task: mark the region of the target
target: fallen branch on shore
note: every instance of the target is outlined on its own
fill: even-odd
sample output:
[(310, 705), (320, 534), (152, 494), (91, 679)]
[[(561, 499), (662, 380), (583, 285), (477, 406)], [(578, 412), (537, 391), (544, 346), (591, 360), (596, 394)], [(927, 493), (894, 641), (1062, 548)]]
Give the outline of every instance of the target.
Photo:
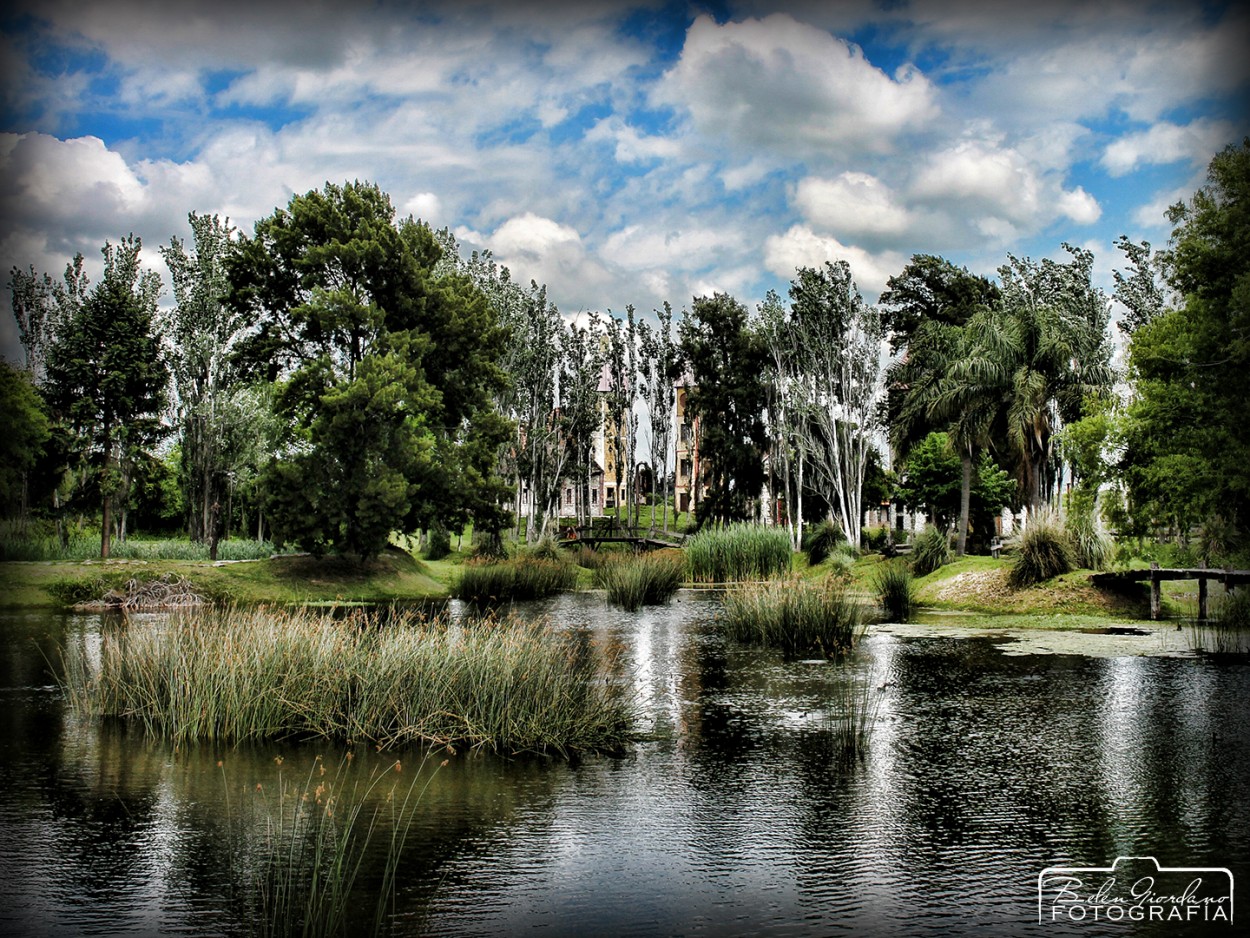
[(98, 610), (141, 611), (205, 605), (205, 599), (197, 593), (189, 580), (176, 574), (168, 573), (156, 579), (142, 580), (133, 577), (119, 589), (111, 589), (98, 600), (76, 604), (76, 608), (86, 610)]

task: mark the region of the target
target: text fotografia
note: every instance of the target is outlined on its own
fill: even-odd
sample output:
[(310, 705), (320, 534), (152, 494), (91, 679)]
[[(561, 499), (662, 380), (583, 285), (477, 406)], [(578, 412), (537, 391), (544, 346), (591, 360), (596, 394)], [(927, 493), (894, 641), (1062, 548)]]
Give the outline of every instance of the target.
[(1154, 857), (1118, 857), (1110, 868), (1052, 867), (1042, 871), (1038, 880), (1038, 922), (1101, 922), (1233, 923), (1233, 876), (1228, 868), (1160, 867)]

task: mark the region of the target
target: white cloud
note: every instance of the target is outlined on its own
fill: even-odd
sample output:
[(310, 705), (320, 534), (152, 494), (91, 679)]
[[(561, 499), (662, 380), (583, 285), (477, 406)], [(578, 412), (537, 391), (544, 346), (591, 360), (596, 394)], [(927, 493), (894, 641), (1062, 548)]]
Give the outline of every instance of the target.
[(681, 152), (681, 144), (674, 139), (658, 136), (645, 135), (618, 117), (611, 117), (599, 121), (584, 135), (587, 142), (609, 142), (615, 145), (614, 152), (617, 162), (629, 164), (674, 158)]
[(887, 251), (874, 254), (854, 245), (846, 245), (832, 237), (819, 235), (807, 226), (795, 225), (781, 235), (770, 236), (765, 243), (764, 260), (766, 267), (779, 277), (791, 278), (799, 267), (818, 267), (828, 261), (844, 260), (848, 262), (855, 282), (867, 299), (871, 301), (885, 288), (887, 280), (902, 269), (906, 262), (906, 256), (897, 252)]
[(488, 247), (499, 262), (509, 267), (515, 278), (521, 282), (535, 281), (541, 284), (570, 285), (570, 295), (584, 295), (612, 282), (610, 274), (597, 259), (589, 255), (579, 233), (569, 226), (529, 212), (509, 219), (488, 235), (465, 228), (456, 230), (457, 239)]
[(1143, 165), (1152, 165), (1182, 162), (1205, 165), (1216, 152), (1235, 140), (1235, 131), (1230, 122), (1197, 119), (1184, 126), (1165, 121), (1154, 125), (1147, 130), (1123, 136), (1108, 144), (1100, 161), (1112, 176), (1122, 176)]
[(698, 131), (712, 138), (727, 138), (741, 146), (787, 158), (828, 151), (829, 146), (869, 153), (889, 151), (897, 135), (920, 127), (937, 115), (934, 88), (922, 74), (910, 67), (901, 67), (892, 78), (867, 61), (858, 47), (779, 12), (764, 19), (719, 25), (707, 16), (699, 16), (689, 28), (679, 63), (667, 73), (653, 95), (656, 101), (686, 110)]
[(1074, 190), (1061, 192), (1057, 204), (1057, 208), (1060, 214), (1079, 224), (1086, 225), (1095, 223), (1101, 216), (1101, 208), (1096, 199), (1079, 186)]
[(439, 223), (442, 216), (442, 209), (440, 199), (434, 192), (422, 192), (413, 196), (404, 203), (403, 212), (430, 223), (437, 227), (442, 227)]
[(816, 225), (845, 236), (899, 235), (906, 231), (910, 223), (909, 212), (899, 202), (895, 193), (879, 179), (867, 173), (846, 172), (833, 179), (807, 177), (799, 182), (793, 200), (806, 219)]

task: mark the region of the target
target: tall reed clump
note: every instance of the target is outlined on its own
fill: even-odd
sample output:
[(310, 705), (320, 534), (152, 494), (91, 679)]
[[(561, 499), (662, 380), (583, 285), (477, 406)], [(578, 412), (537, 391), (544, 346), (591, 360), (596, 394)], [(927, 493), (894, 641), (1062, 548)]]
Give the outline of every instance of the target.
[(829, 699), (823, 726), (823, 739), (832, 762), (845, 769), (865, 760), (872, 732), (881, 702), (880, 691), (868, 676), (858, 681), (844, 675), (835, 685)]
[(338, 619), (305, 611), (210, 609), (173, 617), (167, 624), (134, 622), (102, 639), (97, 663), (88, 666), (79, 655), (66, 660), (65, 691), (72, 708), (84, 715), (125, 719), (177, 743), (195, 740), (239, 741), (293, 736), (368, 741), (384, 747), (418, 743), (510, 751), (618, 750), (628, 739), (632, 712), (619, 691), (599, 678), (603, 655), (571, 633), (554, 631), (546, 622), (496, 616), (461, 625), (411, 612), (394, 612), (384, 625), (375, 614), (362, 613)]
[(952, 560), (953, 556), (950, 545), (950, 539), (946, 532), (939, 529), (932, 525), (927, 525), (914, 541), (910, 559), (912, 570), (916, 576), (924, 576), (938, 569)]
[(1082, 513), (1070, 513), (1067, 520), (1066, 529), (1075, 565), (1086, 569), (1097, 570), (1108, 569), (1115, 551), (1115, 546), (1110, 536), (1098, 528), (1096, 520), (1090, 515)]
[(1070, 571), (1074, 565), (1074, 558), (1070, 539), (1060, 519), (1052, 513), (1039, 513), (1030, 517), (1020, 537), (1017, 554), (1009, 573), (1008, 582), (1012, 588), (1020, 588), (1040, 582)]
[(686, 564), (682, 552), (675, 550), (662, 550), (637, 555), (625, 554), (607, 555), (594, 570), (594, 579), (597, 586), (606, 590), (610, 602), (629, 611), (635, 611), (643, 606), (668, 602), (681, 584), (685, 575)]
[(452, 592), (458, 598), (480, 604), (488, 604), (524, 600), (541, 599), (575, 587), (577, 580), (577, 569), (571, 562), (561, 559), (553, 560), (524, 555), (497, 563), (473, 561), (464, 564)]
[(1189, 635), (1191, 648), (1216, 654), (1250, 654), (1250, 589), (1243, 586), (1227, 593), (1211, 604), (1210, 617), (1206, 622), (1196, 621), (1191, 624)]
[(862, 631), (863, 619), (862, 609), (845, 582), (836, 579), (808, 580), (793, 577), (754, 584), (727, 594), (720, 622), (725, 633), (734, 640), (779, 648), (788, 658), (814, 654), (834, 659), (849, 652)]
[(828, 559), (846, 539), (842, 527), (827, 518), (808, 527), (803, 538), (803, 549), (807, 556), (809, 565), (816, 566)]
[(895, 622), (907, 622), (911, 617), (917, 603), (915, 586), (911, 570), (903, 562), (895, 561), (882, 564), (873, 581), (874, 591), (887, 618)]
[(782, 528), (739, 523), (721, 527), (706, 527), (687, 540), (684, 548), (690, 581), (701, 583), (724, 583), (766, 579), (789, 571), (791, 563), (791, 549), (788, 533)]
[[(221, 762), (227, 803), (257, 842), (249, 846), (251, 875), (241, 896), (252, 934), (264, 936), (323, 936), (348, 934), (382, 934), (388, 917), (394, 912), (399, 862), (422, 796), (433, 776), (420, 765), (413, 772), (398, 759), (366, 776), (355, 768), (350, 750), (331, 774), (318, 755), (301, 781), (282, 771), (282, 757), (276, 758), (277, 783), (245, 785), (235, 794)], [(367, 911), (368, 895), (376, 897), (372, 909)]]

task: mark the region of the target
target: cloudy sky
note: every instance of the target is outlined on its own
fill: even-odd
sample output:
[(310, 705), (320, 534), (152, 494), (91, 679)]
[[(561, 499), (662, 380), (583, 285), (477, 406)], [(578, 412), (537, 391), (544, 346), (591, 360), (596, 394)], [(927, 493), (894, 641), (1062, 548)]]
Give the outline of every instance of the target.
[[(631, 3), (614, 0), (403, 2), (220, 0), (215, 1), (16, 0), (0, 16), (3, 126), (0, 130), (0, 263), (57, 272), (80, 250), (97, 271), (101, 244), (133, 231), (142, 237), (149, 266), (163, 271), (155, 247), (187, 232), (187, 212), (219, 213), (245, 229), (299, 192), (352, 178), (376, 181), (400, 210), (454, 231), (464, 249), (488, 248), (520, 278), (544, 281), (563, 312), (689, 304), (691, 296), (719, 289), (753, 305), (772, 287), (783, 293), (796, 267), (845, 257), (870, 300), (914, 252), (937, 253), (989, 275), (1010, 253), (1058, 257), (1064, 240), (1094, 248), (1103, 284), (1119, 261), (1111, 244), (1120, 233), (1162, 244), (1168, 236), (1164, 208), (1201, 185), (1211, 155), (1248, 134), (1248, 20), (1237, 3), (1052, 0), (911, 0)], [(20, 357), (6, 291), (0, 322), (0, 353)]]

